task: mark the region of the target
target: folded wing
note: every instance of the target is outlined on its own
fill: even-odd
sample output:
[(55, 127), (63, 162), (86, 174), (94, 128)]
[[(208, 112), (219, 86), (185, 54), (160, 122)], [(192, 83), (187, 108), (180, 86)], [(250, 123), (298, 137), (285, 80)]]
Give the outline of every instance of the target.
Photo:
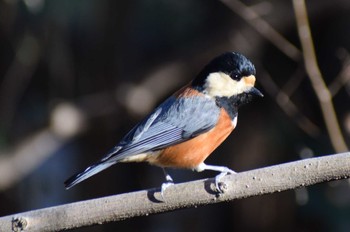
[(164, 102), (151, 114), (144, 120), (137, 125), (123, 138), (119, 144), (112, 149), (98, 162), (84, 170), (84, 171), (73, 176), (65, 182), (66, 188), (69, 188), (116, 163), (128, 159), (133, 156), (143, 153), (159, 150), (166, 147), (186, 141), (203, 133), (213, 128), (216, 124), (221, 110), (217, 107), (214, 99), (193, 96), (189, 97), (178, 99), (171, 97)]

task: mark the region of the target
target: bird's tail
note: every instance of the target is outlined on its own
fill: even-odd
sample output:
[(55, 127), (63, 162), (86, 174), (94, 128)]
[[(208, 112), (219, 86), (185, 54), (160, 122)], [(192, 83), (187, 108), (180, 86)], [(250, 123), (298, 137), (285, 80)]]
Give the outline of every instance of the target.
[(75, 185), (94, 175), (99, 172), (100, 172), (116, 163), (112, 162), (100, 162), (90, 166), (83, 171), (78, 173), (74, 175), (64, 182), (66, 190), (67, 189), (69, 189)]

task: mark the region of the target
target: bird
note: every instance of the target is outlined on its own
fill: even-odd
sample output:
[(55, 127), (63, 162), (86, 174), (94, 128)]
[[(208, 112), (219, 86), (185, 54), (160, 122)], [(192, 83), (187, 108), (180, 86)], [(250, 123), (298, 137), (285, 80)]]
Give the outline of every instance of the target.
[(222, 177), (228, 174), (236, 173), (229, 168), (224, 166), (209, 165), (204, 163), (207, 157), (228, 137), (237, 125), (238, 108), (264, 95), (255, 86), (256, 76), (256, 69), (252, 62), (239, 52), (226, 52), (211, 60), (190, 83), (186, 85), (169, 97), (135, 126), (102, 158), (84, 170), (74, 175), (65, 181), (65, 188), (69, 189), (77, 184), (117, 163), (138, 162), (145, 162), (163, 168), (166, 182), (161, 185), (161, 192), (162, 196), (167, 188), (175, 183), (165, 169), (170, 168), (188, 169), (199, 172), (209, 170), (220, 172), (215, 178), (216, 191), (221, 192), (219, 184)]

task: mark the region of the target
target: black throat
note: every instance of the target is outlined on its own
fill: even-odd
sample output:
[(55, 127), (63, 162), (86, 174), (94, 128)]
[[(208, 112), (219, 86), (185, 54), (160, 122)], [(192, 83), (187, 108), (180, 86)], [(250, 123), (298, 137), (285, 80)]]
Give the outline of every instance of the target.
[(231, 119), (232, 120), (237, 117), (238, 113), (238, 108), (236, 103), (237, 99), (235, 99), (235, 97), (228, 98), (226, 97), (217, 97), (215, 98), (217, 106), (221, 108), (224, 108), (229, 115)]
[(227, 112), (232, 120), (238, 115), (238, 111), (239, 107), (248, 103), (252, 101), (254, 97), (251, 94), (247, 93), (240, 93), (242, 94), (235, 95), (231, 97), (217, 97), (215, 98), (217, 106), (224, 108)]

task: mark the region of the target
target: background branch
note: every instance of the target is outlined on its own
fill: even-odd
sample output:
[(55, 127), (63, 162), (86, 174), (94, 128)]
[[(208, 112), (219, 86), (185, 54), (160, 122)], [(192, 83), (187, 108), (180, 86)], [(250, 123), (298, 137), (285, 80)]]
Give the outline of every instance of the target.
[(220, 1), (229, 8), (236, 14), (246, 21), (250, 25), (267, 40), (271, 42), (275, 46), (282, 52), (291, 59), (295, 61), (299, 60), (301, 53), (297, 47), (291, 43), (276, 30), (266, 21), (260, 17), (258, 13), (256, 13), (254, 9), (246, 6), (241, 1), (235, 0), (222, 0)]
[(179, 184), (169, 187), (165, 192), (163, 201), (159, 193), (159, 189), (153, 189), (117, 195), (79, 202), (48, 208), (41, 209), (7, 216), (0, 218), (0, 231), (53, 231), (69, 229), (121, 220), (138, 216), (146, 216), (153, 214), (176, 210), (177, 209), (194, 207), (239, 199), (297, 188), (303, 186), (307, 186), (327, 181), (350, 177), (350, 153), (343, 153), (334, 155), (308, 159), (254, 170), (240, 173), (236, 175), (228, 175), (222, 179), (225, 183), (223, 187), (225, 193), (218, 195), (213, 190), (213, 179), (201, 180)]
[(346, 49), (342, 48), (340, 48), (338, 52), (338, 56), (342, 64), (342, 68), (337, 77), (329, 84), (328, 88), (332, 95), (332, 97), (335, 97), (344, 86), (350, 83), (350, 55)]
[(337, 152), (346, 151), (348, 150), (347, 146), (341, 132), (338, 121), (333, 104), (332, 100), (332, 96), (324, 81), (320, 70), (318, 66), (313, 42), (309, 25), (306, 7), (304, 0), (293, 0), (293, 4), (296, 17), (298, 32), (302, 47), (305, 66), (307, 72), (316, 95), (320, 103), (321, 108), (324, 119), (330, 139), (334, 148)]
[(276, 99), (276, 102), (279, 106), (289, 117), (293, 119), (300, 129), (301, 129), (307, 134), (312, 137), (317, 137), (320, 133), (320, 128), (314, 123), (301, 111), (299, 109), (293, 102), (290, 98), (289, 94), (284, 91), (284, 89), (280, 89), (268, 72), (262, 70), (261, 73), (262, 78), (260, 83), (261, 83), (266, 91), (271, 97)]

